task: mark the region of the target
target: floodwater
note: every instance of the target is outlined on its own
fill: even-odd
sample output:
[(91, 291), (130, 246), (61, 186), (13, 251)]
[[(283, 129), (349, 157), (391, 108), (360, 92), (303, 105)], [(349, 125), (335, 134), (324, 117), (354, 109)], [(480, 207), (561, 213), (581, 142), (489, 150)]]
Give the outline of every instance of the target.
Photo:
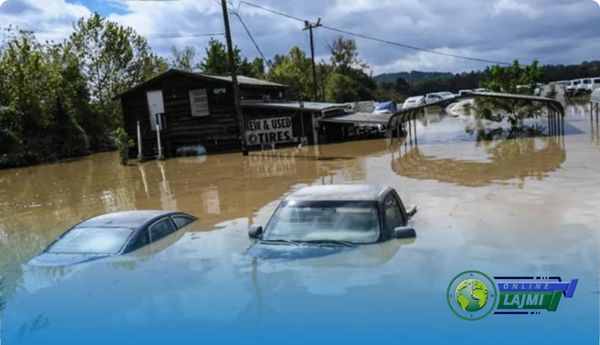
[[(533, 134), (523, 138), (494, 127), (478, 128), (468, 119), (432, 113), (416, 121), (417, 138), (404, 142), (374, 140), (256, 152), (247, 157), (231, 154), (155, 161), (122, 167), (115, 153), (104, 153), (69, 162), (0, 171), (1, 338), (5, 344), (97, 343), (183, 343), (200, 340), (281, 342), (390, 340), (423, 343), (434, 340), (447, 344), (471, 339), (488, 342), (507, 340), (598, 342), (599, 311), (600, 137), (585, 105), (568, 106), (563, 135), (547, 135), (547, 121), (541, 121)], [(280, 199), (289, 192), (308, 185), (363, 182), (389, 185), (397, 189), (405, 204), (417, 204), (419, 210), (412, 222), (418, 238), (371, 245), (325, 257), (287, 261), (256, 261), (243, 255), (250, 243), (245, 230), (250, 223), (265, 224)], [(45, 268), (26, 266), (26, 262), (75, 222), (100, 213), (131, 209), (169, 209), (186, 211), (201, 218), (195, 224), (133, 254), (71, 267)], [(573, 298), (561, 300), (559, 310), (538, 315), (492, 315), (474, 323), (453, 316), (446, 301), (446, 289), (453, 276), (470, 268), (495, 276), (555, 276), (580, 280)]]

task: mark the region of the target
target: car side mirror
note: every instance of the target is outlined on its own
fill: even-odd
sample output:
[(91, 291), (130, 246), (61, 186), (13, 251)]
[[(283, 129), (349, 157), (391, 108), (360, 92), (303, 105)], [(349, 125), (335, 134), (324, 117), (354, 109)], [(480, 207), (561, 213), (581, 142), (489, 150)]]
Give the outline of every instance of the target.
[(394, 229), (394, 238), (399, 239), (403, 239), (412, 238), (416, 237), (416, 232), (414, 228), (403, 226), (405, 227), (398, 227)]
[(259, 239), (261, 238), (263, 231), (263, 230), (262, 226), (258, 225), (251, 225), (248, 229), (248, 235), (250, 238)]

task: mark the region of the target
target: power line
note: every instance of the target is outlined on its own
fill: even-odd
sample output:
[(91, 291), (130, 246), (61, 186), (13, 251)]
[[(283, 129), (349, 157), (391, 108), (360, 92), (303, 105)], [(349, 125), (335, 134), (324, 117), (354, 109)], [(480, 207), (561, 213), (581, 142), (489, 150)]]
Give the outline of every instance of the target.
[(340, 29), (325, 25), (322, 25), (323, 28), (340, 33), (362, 38), (378, 42), (401, 47), (414, 50), (421, 51), (444, 56), (467, 60), (479, 62), (489, 63), (503, 65), (511, 65), (511, 63), (498, 61), (479, 58), (449, 53), (444, 52), (427, 48), (419, 47), (397, 42), (392, 41), (379, 38), (362, 34)]
[(218, 36), (222, 36), (225, 34), (223, 33), (203, 33), (201, 34), (163, 34), (151, 35), (147, 35), (148, 38), (164, 39), (171, 38), (196, 38), (205, 37)]
[[(374, 41), (403, 48), (425, 52), (438, 55), (473, 61), (503, 65), (511, 65), (510, 63), (462, 55), (449, 53), (427, 48), (420, 47), (403, 43), (393, 41), (372, 36), (341, 29), (326, 25), (322, 25), (323, 28), (332, 31), (352, 36)], [(276, 10), (242, 0), (239, 4), (244, 4), (252, 7), (297, 21), (304, 23), (306, 20)]]
[(236, 16), (242, 25), (249, 37), (252, 42), (265, 63), (270, 67), (272, 67), (270, 61), (266, 58), (258, 44), (254, 38), (252, 34), (243, 20), (239, 14), (235, 12), (231, 12), (232, 14)]
[(249, 6), (253, 7), (278, 15), (304, 23), (305, 21), (306, 20), (281, 12), (265, 7), (245, 1), (242, 0), (241, 2), (240, 0), (240, 4), (245, 4)]

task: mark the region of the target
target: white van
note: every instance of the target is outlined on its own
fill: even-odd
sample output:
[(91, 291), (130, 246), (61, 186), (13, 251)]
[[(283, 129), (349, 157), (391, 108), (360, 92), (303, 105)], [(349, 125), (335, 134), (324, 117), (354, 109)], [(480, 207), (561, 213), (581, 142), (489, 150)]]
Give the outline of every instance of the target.
[(600, 89), (600, 77), (595, 77), (597, 78), (590, 78), (590, 79), (592, 82), (588, 85), (588, 89), (589, 91), (593, 91), (597, 89)]
[(564, 83), (567, 93), (571, 93), (571, 94), (577, 91), (577, 89), (578, 85), (582, 82), (579, 80), (569, 80), (571, 81), (567, 81)]
[(580, 89), (578, 90), (583, 91), (590, 91), (594, 90), (592, 88), (593, 81), (592, 83), (592, 78), (583, 78), (585, 79), (581, 79), (582, 83)]

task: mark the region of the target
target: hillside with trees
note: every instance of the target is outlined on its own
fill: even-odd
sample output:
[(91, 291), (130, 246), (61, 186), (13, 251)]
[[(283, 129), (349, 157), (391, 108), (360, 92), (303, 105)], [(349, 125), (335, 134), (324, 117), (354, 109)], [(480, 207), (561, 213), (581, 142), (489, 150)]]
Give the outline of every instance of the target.
[[(459, 73), (455, 74), (440, 72), (420, 72), (416, 71), (382, 74), (374, 77), (385, 91), (383, 93), (387, 95), (392, 99), (402, 99), (408, 96), (421, 95), (431, 92), (444, 91), (457, 92), (462, 89), (472, 89), (483, 87), (483, 84), (492, 77), (494, 65), (483, 70)], [(592, 61), (574, 65), (546, 65), (540, 66), (541, 72), (537, 82), (546, 83), (553, 81), (575, 79), (600, 76), (600, 61)]]

